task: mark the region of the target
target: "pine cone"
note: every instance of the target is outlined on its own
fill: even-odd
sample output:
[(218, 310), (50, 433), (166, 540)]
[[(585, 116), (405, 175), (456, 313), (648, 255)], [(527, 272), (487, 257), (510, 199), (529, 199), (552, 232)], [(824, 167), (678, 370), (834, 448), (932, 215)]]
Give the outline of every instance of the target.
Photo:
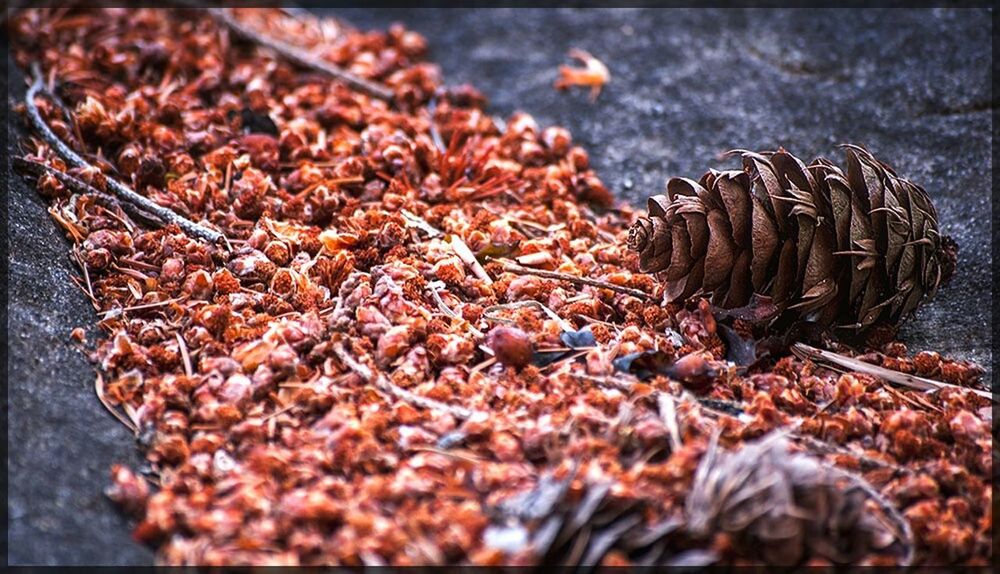
[[(550, 474), (543, 475), (533, 489), (503, 501), (494, 511), (494, 522), (486, 528), (483, 538), (487, 545), (502, 550), (506, 555), (505, 562), (512, 565), (535, 565), (547, 570), (546, 566), (579, 567), (598, 566), (611, 551), (625, 556), (636, 566), (701, 566), (713, 563), (720, 558), (710, 549), (691, 548), (692, 542), (685, 532), (683, 520), (678, 516), (668, 517), (654, 523), (648, 523), (647, 518), (655, 508), (656, 501), (639, 498), (621, 497), (613, 494), (611, 482), (577, 477), (575, 472), (564, 479), (556, 479)], [(578, 496), (574, 497), (570, 487), (574, 479), (580, 480)]]
[(699, 466), (686, 502), (689, 532), (706, 538), (722, 531), (732, 536), (737, 551), (746, 556), (775, 565), (797, 565), (811, 558), (823, 558), (838, 564), (854, 563), (873, 553), (894, 556), (899, 565), (909, 565), (913, 555), (912, 533), (906, 520), (873, 488), (861, 478), (829, 465), (810, 455), (790, 452), (784, 435), (775, 433), (729, 453), (719, 452), (716, 434)]
[(846, 145), (847, 173), (822, 157), (807, 166), (786, 151), (759, 153), (742, 151), (743, 171), (709, 171), (697, 182), (682, 177), (668, 180), (665, 194), (650, 197), (647, 216), (638, 220), (629, 231), (628, 246), (640, 254), (640, 268), (647, 272), (664, 272), (667, 300), (684, 299), (696, 295), (710, 296), (713, 304), (728, 309), (745, 308), (756, 294), (771, 298), (769, 319), (801, 319), (858, 333), (877, 323), (897, 325), (949, 280), (955, 268), (957, 245), (948, 237), (939, 234), (936, 212), (924, 189), (900, 177), (861, 147)]

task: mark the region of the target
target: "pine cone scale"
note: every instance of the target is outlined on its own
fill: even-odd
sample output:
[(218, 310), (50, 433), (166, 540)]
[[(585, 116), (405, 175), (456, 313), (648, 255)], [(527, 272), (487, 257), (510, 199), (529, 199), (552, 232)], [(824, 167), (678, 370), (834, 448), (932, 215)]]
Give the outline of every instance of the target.
[(769, 269), (771, 260), (779, 249), (780, 236), (778, 227), (773, 216), (769, 214), (764, 202), (755, 193), (753, 197), (752, 218), (752, 236), (751, 249), (753, 256), (751, 262), (752, 285), (755, 291), (762, 292), (766, 289), (766, 283), (769, 278)]

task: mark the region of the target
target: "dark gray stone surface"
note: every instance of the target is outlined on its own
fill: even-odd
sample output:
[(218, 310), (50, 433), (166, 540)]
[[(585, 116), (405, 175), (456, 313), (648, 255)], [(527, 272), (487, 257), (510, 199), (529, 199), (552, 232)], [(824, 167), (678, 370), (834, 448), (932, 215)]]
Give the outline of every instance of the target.
[[(9, 163), (4, 160), (5, 180), (10, 184), (4, 199), (7, 203), (8, 278), (7, 371), (8, 408), (8, 564), (147, 564), (153, 559), (150, 551), (131, 541), (128, 523), (103, 494), (111, 463), (125, 462), (135, 469), (140, 462), (132, 434), (103, 410), (94, 392), (94, 371), (82, 352), (70, 344), (70, 332), (76, 327), (85, 327), (93, 341), (94, 308), (69, 277), (79, 274), (68, 259), (68, 243), (47, 213), (44, 201), (17, 175), (9, 176)], [(11, 72), (10, 85), (17, 99), (23, 98), (21, 75)], [(14, 153), (18, 130), (8, 130), (8, 155)]]
[[(839, 161), (838, 142), (863, 143), (900, 173), (927, 187), (937, 206), (944, 231), (956, 237), (962, 248), (956, 280), (906, 326), (902, 336), (912, 349), (931, 348), (990, 365), (991, 343), (991, 14), (972, 10), (573, 10), (569, 9), (403, 10), (379, 11), (352, 9), (339, 12), (361, 28), (377, 28), (398, 20), (425, 34), (448, 83), (472, 82), (491, 98), (493, 112), (504, 117), (517, 108), (532, 113), (541, 125), (565, 125), (586, 148), (604, 181), (623, 197), (638, 203), (659, 190), (669, 175), (698, 177), (708, 168), (735, 167), (737, 159), (721, 160), (718, 154), (732, 148), (773, 149), (780, 145), (806, 160), (820, 154)], [(9, 320), (9, 558), (12, 563), (148, 564), (152, 555), (129, 540), (127, 523), (102, 497), (109, 465), (114, 461), (138, 462), (130, 434), (106, 414), (92, 393), (93, 373), (81, 354), (67, 344), (71, 328), (93, 323), (92, 309), (70, 280), (67, 246), (32, 190), (13, 177), (8, 192), (10, 257)], [(569, 48), (585, 48), (609, 65), (613, 79), (594, 104), (585, 91), (557, 92), (551, 86)], [(11, 74), (13, 98), (23, 96), (21, 77)]]

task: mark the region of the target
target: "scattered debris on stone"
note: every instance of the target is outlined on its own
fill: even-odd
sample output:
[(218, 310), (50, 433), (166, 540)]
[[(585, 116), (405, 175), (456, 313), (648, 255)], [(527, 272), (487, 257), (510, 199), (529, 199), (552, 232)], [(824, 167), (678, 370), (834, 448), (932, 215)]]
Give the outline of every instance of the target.
[[(825, 552), (807, 523), (801, 554), (779, 556), (781, 562), (903, 564), (907, 553), (882, 552), (893, 544), (913, 544), (913, 565), (990, 563), (992, 451), (990, 398), (977, 395), (978, 367), (927, 352), (910, 357), (903, 343), (889, 339), (859, 351), (828, 340), (824, 350), (884, 368), (950, 382), (929, 392), (795, 355), (780, 344), (761, 350), (747, 321), (719, 314), (706, 300), (661, 305), (663, 286), (625, 245), (635, 212), (612, 197), (566, 129), (540, 126), (524, 112), (499, 123), (486, 112), (486, 97), (471, 86), (441, 86), (438, 69), (424, 58), (428, 41), (400, 26), (364, 33), (338, 21), (279, 10), (49, 9), (20, 11), (11, 18), (11, 44), (19, 67), (39, 71), (32, 107), (47, 127), (21, 141), (30, 174), (70, 242), (80, 288), (95, 306), (101, 334), (92, 353), (98, 398), (138, 439), (148, 464), (135, 471), (115, 466), (108, 495), (138, 520), (134, 538), (155, 548), (159, 564), (351, 565), (489, 564), (758, 564), (776, 559), (741, 542), (761, 536), (754, 517), (724, 516), (692, 501), (703, 495), (708, 461), (741, 456), (767, 433), (781, 433), (795, 458), (776, 462), (784, 473), (826, 497), (829, 476), (849, 477), (865, 496), (843, 491), (844, 535), (863, 542), (848, 553)], [(138, 208), (123, 188), (220, 237), (220, 241)], [(902, 514), (912, 533), (890, 539), (868, 521), (868, 509), (880, 516)], [(599, 92), (607, 70), (590, 62), (586, 73), (566, 77)], [(788, 482), (754, 496), (788, 495)], [(67, 158), (60, 141), (83, 161)]]

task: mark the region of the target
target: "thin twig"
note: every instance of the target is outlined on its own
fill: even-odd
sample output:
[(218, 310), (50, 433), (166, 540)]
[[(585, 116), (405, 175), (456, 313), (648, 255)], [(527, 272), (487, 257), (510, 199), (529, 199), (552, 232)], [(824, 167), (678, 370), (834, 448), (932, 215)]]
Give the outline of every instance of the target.
[(447, 404), (415, 394), (394, 384), (382, 373), (375, 373), (367, 366), (358, 361), (347, 351), (342, 342), (338, 342), (333, 345), (334, 352), (343, 364), (367, 382), (373, 385), (378, 389), (398, 399), (418, 407), (431, 410), (437, 410), (449, 414), (458, 419), (469, 419), (475, 416), (482, 417), (489, 417), (485, 412)]
[(52, 176), (69, 189), (77, 194), (93, 196), (108, 202), (115, 207), (120, 208), (131, 216), (142, 220), (152, 227), (162, 227), (164, 224), (162, 220), (132, 204), (119, 202), (117, 198), (110, 194), (101, 191), (87, 183), (77, 178), (43, 163), (25, 158), (15, 156), (11, 158), (12, 166), (37, 178), (47, 174)]
[(158, 302), (119, 308), (115, 308), (99, 313), (101, 315), (117, 316), (127, 312), (156, 308), (178, 302), (184, 299), (183, 297), (179, 297)]
[(563, 331), (574, 331), (573, 325), (561, 317), (551, 309), (537, 300), (526, 300), (505, 304), (500, 304), (491, 306), (485, 309), (482, 316), (484, 319), (501, 322), (513, 323), (513, 321), (497, 317), (495, 313), (502, 310), (509, 310), (527, 307), (536, 307), (543, 311), (545, 314), (558, 323)]
[(471, 323), (467, 321), (460, 315), (447, 306), (439, 294), (438, 289), (442, 284), (439, 280), (429, 283), (427, 287), (442, 313), (451, 318), (462, 321), (468, 324), (468, 329), (474, 333), (478, 338), (482, 338), (486, 335)]
[(125, 257), (120, 257), (119, 260), (120, 263), (128, 265), (133, 265), (147, 270), (148, 271), (159, 272), (162, 268), (159, 266), (153, 265), (145, 262)]
[(350, 87), (366, 94), (393, 103), (394, 95), (391, 89), (384, 85), (362, 78), (327, 61), (315, 57), (307, 51), (257, 32), (234, 17), (224, 8), (209, 8), (209, 12), (216, 20), (244, 38), (275, 52), (284, 58), (296, 64), (325, 74), (345, 84)]
[(971, 392), (994, 401), (993, 395), (986, 391), (964, 387), (891, 370), (832, 352), (823, 350), (797, 342), (791, 347), (792, 352), (800, 358), (837, 365), (855, 372), (869, 374), (883, 379), (891, 384), (923, 391), (936, 391), (946, 388), (952, 388)]
[(261, 420), (261, 422), (269, 421), (274, 418), (282, 414), (284, 414), (300, 406), (298, 403), (291, 403), (291, 404), (284, 406), (277, 410), (265, 416)]
[[(123, 184), (111, 178), (106, 178), (108, 189), (120, 200), (155, 215), (166, 222), (175, 224), (188, 234), (213, 243), (221, 242), (224, 238), (223, 234), (193, 222), (137, 193)], [(35, 98), (43, 89), (42, 75), (37, 75), (26, 94), (25, 103), (29, 119), (34, 128), (46, 143), (73, 167), (92, 170), (96, 169), (73, 150), (55, 134), (42, 118), (35, 102)]]
[(498, 362), (495, 357), (491, 356), (491, 357), (487, 359), (472, 367), (469, 372), (470, 380), (472, 375), (490, 367), (494, 364)]
[(86, 286), (87, 293), (94, 307), (95, 311), (99, 311), (100, 307), (93, 290), (93, 287), (88, 268), (80, 253), (77, 245), (74, 245), (71, 251), (73, 257), (83, 273)]
[(595, 376), (584, 373), (576, 372), (570, 372), (569, 375), (574, 378), (596, 383), (602, 386), (622, 391), (629, 392), (634, 390), (634, 382), (617, 377), (611, 376)]
[(655, 300), (653, 296), (643, 291), (636, 289), (618, 285), (605, 281), (594, 279), (587, 277), (580, 277), (564, 273), (529, 268), (501, 259), (493, 259), (499, 263), (505, 271), (521, 275), (531, 275), (601, 288), (629, 295), (649, 301)]
[(186, 343), (180, 333), (181, 332), (175, 332), (175, 336), (179, 347), (180, 354), (181, 354), (186, 375), (189, 377), (193, 377), (193, 370), (191, 360)]
[[(551, 363), (541, 367), (540, 372), (544, 373), (551, 372), (557, 367), (568, 366), (572, 365), (576, 360), (584, 356), (596, 347), (581, 347), (579, 348), (567, 348), (563, 351), (565, 354)], [(551, 349), (539, 349), (537, 353), (545, 353), (558, 351)]]
[(82, 293), (90, 299), (92, 304), (96, 311), (100, 309), (98, 302), (94, 299), (92, 295), (83, 284), (80, 279), (75, 276), (70, 276), (71, 281), (80, 289)]

